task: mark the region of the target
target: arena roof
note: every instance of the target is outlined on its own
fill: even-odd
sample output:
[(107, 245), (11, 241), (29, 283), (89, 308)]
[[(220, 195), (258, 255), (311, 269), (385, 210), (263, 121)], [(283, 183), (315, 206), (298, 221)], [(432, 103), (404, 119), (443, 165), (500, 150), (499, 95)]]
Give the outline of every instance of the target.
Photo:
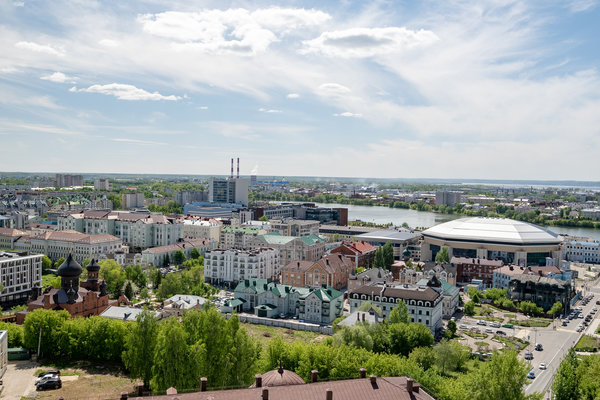
[(480, 242), (522, 245), (555, 245), (561, 243), (561, 240), (556, 233), (542, 227), (526, 222), (509, 219), (476, 217), (463, 218), (440, 224), (426, 230), (422, 233), (425, 238), (429, 237), (433, 238), (458, 241)]

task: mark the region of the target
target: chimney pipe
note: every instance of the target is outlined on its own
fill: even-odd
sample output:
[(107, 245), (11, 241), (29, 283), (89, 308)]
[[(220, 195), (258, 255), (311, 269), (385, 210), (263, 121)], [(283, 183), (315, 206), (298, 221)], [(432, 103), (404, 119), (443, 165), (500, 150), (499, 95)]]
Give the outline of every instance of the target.
[(363, 313), (362, 316), (362, 320), (364, 323), (365, 319), (365, 313)]
[(239, 178), (239, 156), (237, 159), (237, 178)]
[(311, 383), (316, 383), (318, 380), (318, 371), (316, 370), (312, 370), (311, 373)]
[(128, 399), (128, 393), (126, 392), (121, 392), (121, 396), (120, 399), (123, 400), (124, 400)]
[(367, 372), (365, 368), (360, 368), (359, 373), (360, 371), (360, 378), (366, 378), (366, 372)]
[(256, 374), (255, 377), (255, 387), (259, 388), (262, 387), (262, 376), (260, 374)]
[(413, 386), (414, 380), (411, 378), (407, 378), (406, 387), (406, 389), (408, 393), (412, 393), (413, 391)]
[(233, 178), (234, 168), (234, 160), (235, 159), (231, 158), (231, 169), (230, 178)]
[(269, 394), (268, 389), (264, 388), (262, 391), (262, 400), (268, 400), (269, 396)]
[(333, 391), (331, 389), (327, 389), (326, 392), (326, 400), (333, 400)]
[(201, 392), (205, 392), (207, 389), (207, 379), (206, 377), (202, 377), (201, 380)]
[(372, 375), (374, 374), (370, 375), (370, 380), (371, 384), (376, 384), (376, 375)]

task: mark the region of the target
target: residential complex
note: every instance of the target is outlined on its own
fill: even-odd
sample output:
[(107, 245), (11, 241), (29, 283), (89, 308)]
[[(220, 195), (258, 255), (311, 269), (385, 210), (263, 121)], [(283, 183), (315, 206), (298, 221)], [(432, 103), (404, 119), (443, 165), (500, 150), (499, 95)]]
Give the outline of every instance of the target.
[(85, 234), (70, 230), (59, 231), (49, 232), (22, 240), (23, 247), (16, 247), (20, 250), (27, 251), (31, 253), (44, 254), (55, 261), (62, 257), (66, 258), (70, 253), (77, 262), (82, 262), (86, 258), (97, 258), (103, 255), (117, 252), (122, 250), (122, 239), (109, 234)]
[(348, 279), (353, 268), (353, 264), (350, 259), (340, 254), (332, 254), (323, 256), (320, 260), (314, 261), (292, 261), (282, 268), (281, 273), (281, 281), (283, 284), (302, 287), (306, 286), (313, 287), (320, 287), (324, 284), (339, 290), (347, 286)]
[(278, 277), (280, 272), (280, 267), (279, 254), (278, 250), (271, 248), (265, 247), (263, 248), (257, 248), (253, 250), (219, 249), (210, 250), (206, 252), (204, 260), (205, 264), (204, 271), (205, 282), (220, 285), (226, 284), (231, 285), (235, 285), (239, 282), (248, 279), (256, 278), (265, 279), (273, 279)]
[(600, 242), (596, 241), (567, 241), (563, 243), (563, 258), (568, 261), (582, 262), (587, 263), (593, 263), (597, 264), (600, 263)]
[(355, 312), (363, 303), (367, 301), (382, 308), (383, 317), (388, 318), (391, 311), (401, 299), (406, 303), (411, 322), (417, 322), (422, 323), (428, 327), (433, 333), (440, 328), (442, 323), (443, 305), (442, 306), (443, 296), (441, 291), (428, 286), (378, 284), (374, 284), (361, 287), (349, 293), (350, 312)]
[(283, 236), (295, 236), (297, 237), (311, 235), (319, 235), (319, 221), (311, 220), (283, 219), (278, 219), (276, 220), (270, 220), (270, 231), (279, 233)]
[(219, 242), (222, 225), (218, 220), (191, 216), (181, 217), (177, 222), (182, 224), (181, 234), (183, 239), (198, 239), (203, 238), (210, 239), (216, 242)]
[(76, 186), (83, 187), (83, 175), (61, 174), (56, 174), (55, 183), (55, 188), (70, 187)]
[(383, 283), (392, 282), (394, 279), (393, 275), (391, 271), (380, 268), (375, 268), (371, 269), (368, 269), (356, 275), (354, 268), (348, 279), (348, 284), (347, 288), (349, 292), (351, 292), (363, 286), (372, 284), (373, 282), (379, 283)]
[(143, 193), (124, 193), (121, 198), (122, 204), (122, 209), (129, 209), (144, 208), (145, 206), (144, 202), (145, 198)]
[(488, 288), (492, 287), (493, 281), (493, 272), (504, 265), (503, 260), (494, 260), (477, 258), (457, 257), (452, 257), (450, 262), (456, 269), (457, 283), (464, 284), (471, 283), (473, 279), (480, 280), (484, 288)]
[(161, 246), (148, 248), (142, 251), (142, 261), (144, 264), (151, 265), (158, 267), (168, 266), (169, 262), (173, 262), (175, 253), (178, 251), (182, 251), (187, 259), (190, 258), (192, 249), (197, 249), (201, 256), (205, 256), (205, 252), (217, 248), (217, 242), (207, 239), (188, 239), (177, 243), (165, 246)]
[(221, 248), (228, 249), (232, 248), (239, 249), (246, 249), (253, 248), (256, 238), (260, 235), (266, 234), (268, 232), (263, 229), (241, 226), (226, 226), (221, 229), (219, 242)]
[(282, 267), (293, 261), (315, 261), (323, 256), (325, 249), (325, 243), (318, 235), (310, 235), (301, 237), (283, 236), (277, 233), (271, 233), (269, 234), (259, 235), (251, 241), (250, 248), (270, 247), (279, 250), (279, 261)]
[(7, 307), (13, 305), (25, 303), (31, 294), (32, 288), (42, 288), (42, 254), (23, 256), (15, 253), (0, 251), (0, 283), (5, 288), (0, 294), (0, 307)]
[(337, 254), (341, 254), (353, 260), (354, 266), (356, 267), (369, 268), (372, 266), (377, 248), (369, 243), (364, 241), (360, 241), (350, 242), (342, 241), (339, 246), (331, 250), (331, 253)]

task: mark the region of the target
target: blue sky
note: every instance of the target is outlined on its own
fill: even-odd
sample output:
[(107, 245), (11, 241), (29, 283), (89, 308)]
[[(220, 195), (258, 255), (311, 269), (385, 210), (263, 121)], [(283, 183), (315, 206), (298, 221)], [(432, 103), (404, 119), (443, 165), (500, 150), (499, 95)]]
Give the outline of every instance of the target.
[(548, 179), (600, 180), (600, 81), (599, 70), (600, 5), (594, 0), (554, 1), (292, 1), (275, 3), (244, 1), (143, 1), (133, 2), (0, 0), (0, 171), (228, 174), (230, 157), (241, 157), (241, 174), (277, 175), (427, 178)]

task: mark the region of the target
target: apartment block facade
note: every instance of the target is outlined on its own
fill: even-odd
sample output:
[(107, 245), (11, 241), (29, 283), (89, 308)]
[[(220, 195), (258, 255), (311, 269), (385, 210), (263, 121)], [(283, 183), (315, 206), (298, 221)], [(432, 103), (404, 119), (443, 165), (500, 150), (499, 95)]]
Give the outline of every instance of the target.
[(4, 290), (0, 295), (0, 305), (5, 306), (25, 303), (31, 294), (31, 289), (35, 288), (41, 288), (42, 262), (42, 254), (23, 256), (14, 253), (4, 252), (0, 251), (0, 282), (4, 286)]
[(207, 251), (205, 255), (205, 267), (204, 272), (205, 282), (220, 285), (226, 284), (231, 285), (236, 285), (241, 281), (254, 278), (265, 279), (274, 279), (280, 274), (279, 255), (278, 250), (266, 247), (252, 250), (218, 249)]

